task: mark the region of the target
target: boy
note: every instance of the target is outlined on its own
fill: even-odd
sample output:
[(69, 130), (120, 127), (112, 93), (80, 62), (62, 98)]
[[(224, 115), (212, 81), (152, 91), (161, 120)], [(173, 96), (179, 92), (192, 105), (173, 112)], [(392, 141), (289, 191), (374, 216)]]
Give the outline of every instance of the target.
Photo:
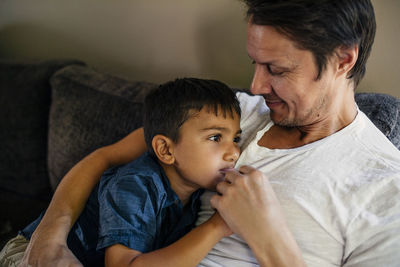
[[(84, 211), (68, 236), (68, 245), (78, 259), (86, 266), (140, 266), (195, 266), (221, 238), (232, 233), (219, 215), (215, 214), (211, 219), (191, 231), (195, 220), (202, 188), (215, 190), (215, 185), (223, 179), (225, 173), (233, 168), (239, 156), (238, 143), (240, 139), (240, 107), (235, 95), (227, 86), (217, 81), (186, 78), (169, 82), (150, 92), (145, 101), (144, 130), (148, 153), (128, 164), (110, 169), (104, 173), (98, 187), (90, 197)], [(40, 217), (20, 233), (28, 240), (40, 221)]]

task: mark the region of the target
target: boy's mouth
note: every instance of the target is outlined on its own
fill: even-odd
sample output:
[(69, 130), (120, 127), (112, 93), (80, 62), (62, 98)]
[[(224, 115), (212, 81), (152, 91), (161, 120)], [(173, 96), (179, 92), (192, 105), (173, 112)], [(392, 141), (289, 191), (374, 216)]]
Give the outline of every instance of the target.
[(224, 168), (219, 171), (224, 172), (226, 172), (224, 173), (235, 170), (235, 168), (233, 167), (226, 167), (228, 168)]
[(225, 167), (227, 168), (220, 169), (220, 173), (222, 173), (225, 177), (225, 174), (231, 171), (233, 171), (236, 169), (233, 167)]

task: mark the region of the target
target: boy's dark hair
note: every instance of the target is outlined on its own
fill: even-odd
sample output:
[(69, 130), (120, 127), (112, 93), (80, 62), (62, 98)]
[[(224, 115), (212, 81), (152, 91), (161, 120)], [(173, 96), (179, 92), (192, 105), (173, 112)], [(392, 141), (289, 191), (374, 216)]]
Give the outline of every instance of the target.
[(218, 116), (219, 107), (223, 116), (229, 115), (233, 117), (235, 111), (240, 116), (241, 112), (239, 103), (234, 92), (226, 85), (218, 81), (193, 78), (183, 78), (168, 82), (151, 91), (146, 97), (144, 103), (144, 132), (146, 144), (150, 153), (154, 155), (152, 144), (152, 140), (155, 135), (161, 134), (170, 138), (173, 142), (177, 143), (179, 139), (179, 135), (180, 127), (193, 115), (193, 111), (198, 112), (203, 108), (207, 108), (209, 112), (213, 112)]
[(248, 9), (247, 14), (252, 23), (259, 25), (265, 25), (272, 26), (281, 33), (285, 35), (297, 44), (299, 48), (311, 51), (313, 53), (316, 64), (318, 68), (318, 75), (316, 79), (320, 78), (323, 71), (325, 70), (328, 58), (333, 54), (335, 49), (343, 45), (346, 46), (358, 45), (359, 51), (358, 58), (348, 77), (353, 79), (355, 87), (356, 87), (364, 75), (366, 67), (366, 63), (369, 56), (374, 39), (376, 30), (376, 24), (373, 6), (369, 0), (243, 0), (247, 5)]

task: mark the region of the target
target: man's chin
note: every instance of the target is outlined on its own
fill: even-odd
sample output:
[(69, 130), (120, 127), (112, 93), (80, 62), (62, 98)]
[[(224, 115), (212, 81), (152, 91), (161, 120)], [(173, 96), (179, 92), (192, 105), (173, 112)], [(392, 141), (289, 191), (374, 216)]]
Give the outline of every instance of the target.
[(270, 117), (273, 123), (278, 126), (291, 128), (294, 127), (298, 127), (299, 125), (300, 124), (293, 120), (289, 120), (288, 118), (281, 117), (283, 116), (278, 116), (277, 114), (273, 114), (271, 111)]

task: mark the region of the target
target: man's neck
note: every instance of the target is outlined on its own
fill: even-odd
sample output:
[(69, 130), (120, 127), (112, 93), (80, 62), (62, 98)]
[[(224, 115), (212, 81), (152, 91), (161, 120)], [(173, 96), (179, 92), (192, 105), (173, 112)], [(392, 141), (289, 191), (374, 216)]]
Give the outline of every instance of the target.
[(277, 125), (273, 125), (263, 136), (258, 142), (258, 145), (272, 149), (287, 149), (299, 147), (320, 140), (337, 132), (349, 125), (355, 118), (357, 114), (357, 109), (353, 98), (347, 104), (341, 103), (339, 111), (328, 116), (323, 120), (308, 125), (292, 127), (288, 127)]

